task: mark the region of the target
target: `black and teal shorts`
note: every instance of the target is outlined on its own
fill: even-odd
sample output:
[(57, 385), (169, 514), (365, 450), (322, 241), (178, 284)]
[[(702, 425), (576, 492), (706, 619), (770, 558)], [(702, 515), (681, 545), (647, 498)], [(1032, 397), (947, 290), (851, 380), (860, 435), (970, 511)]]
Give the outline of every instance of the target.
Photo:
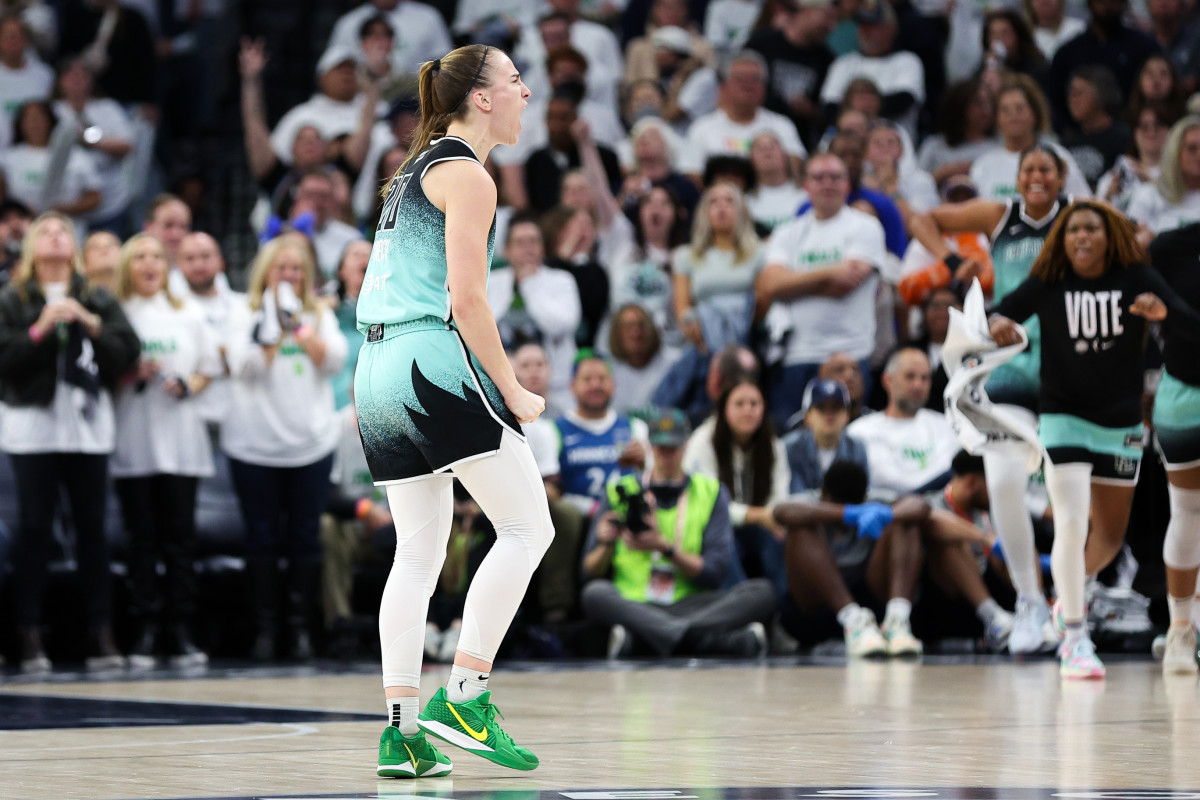
[(1133, 426), (1113, 428), (1101, 426), (1077, 416), (1066, 414), (1042, 414), (1039, 420), (1039, 437), (1052, 464), (1085, 463), (1092, 465), (1092, 481), (1117, 485), (1136, 485), (1143, 451), (1144, 426), (1140, 423)]
[(360, 435), (374, 483), (380, 485), (409, 481), (450, 470), (455, 465), (498, 452), (505, 429), (524, 438), (519, 422), (505, 404), (498, 389), (469, 350), (456, 329), (434, 316), (408, 322), (371, 326), (358, 358), (354, 384), (355, 402)]
[(1156, 440), (1159, 452), (1168, 470), (1183, 470), (1200, 466), (1200, 387), (1182, 382), (1164, 370), (1156, 395), (1153, 418)]

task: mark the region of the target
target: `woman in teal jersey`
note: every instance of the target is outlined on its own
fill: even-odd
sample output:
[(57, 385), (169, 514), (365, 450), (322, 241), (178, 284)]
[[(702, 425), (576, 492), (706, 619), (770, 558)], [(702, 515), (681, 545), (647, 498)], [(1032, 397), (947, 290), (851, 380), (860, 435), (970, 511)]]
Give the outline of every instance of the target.
[[(521, 388), (503, 348), (485, 293), (494, 239), (497, 188), (482, 165), (496, 144), (516, 144), (529, 92), (509, 57), (497, 49), (469, 44), (422, 66), (419, 75), (421, 117), (408, 158), (388, 184), (372, 253), (357, 306), (358, 327), (366, 335), (354, 381), (360, 433), (374, 482), (385, 487), (396, 528), (397, 552), (381, 603), (380, 624), (384, 684), (390, 722), (380, 739), (377, 775), (410, 778), (449, 774), (452, 763), (426, 739), (427, 732), (508, 768), (535, 769), (539, 760), (500, 728), (487, 684), (495, 654), (554, 532), (537, 463), (519, 427), (542, 414), (544, 399)], [(478, 570), (467, 594), (461, 638), (449, 681), (422, 710), (419, 705), (419, 681), (428, 603), (440, 573), (451, 529), (454, 479), (458, 478), (496, 528), (497, 540)]]
[[(1061, 195), (1065, 182), (1066, 165), (1054, 149), (1037, 143), (1020, 154), (1017, 179), (1018, 197), (1004, 201), (978, 199), (963, 203), (944, 205), (911, 220), (912, 234), (937, 257), (942, 258), (953, 278), (966, 284), (983, 269), (977, 262), (955, 255), (942, 236), (947, 233), (976, 232), (990, 236), (994, 274), (994, 301), (999, 302), (1026, 279), (1049, 231), (1070, 198)], [(1003, 441), (989, 444), (984, 456), (991, 511), (1018, 597), (1013, 633), (1008, 644), (1013, 654), (1033, 652), (1052, 646), (1055, 638), (1048, 627), (1048, 608), (1037, 579), (1037, 564), (1032, 525), (1024, 503), (1028, 478), (1020, 443)], [(1035, 320), (1026, 328), (1030, 347), (994, 372), (986, 387), (991, 400), (1025, 416), (1033, 426), (1039, 388), (1039, 331)]]

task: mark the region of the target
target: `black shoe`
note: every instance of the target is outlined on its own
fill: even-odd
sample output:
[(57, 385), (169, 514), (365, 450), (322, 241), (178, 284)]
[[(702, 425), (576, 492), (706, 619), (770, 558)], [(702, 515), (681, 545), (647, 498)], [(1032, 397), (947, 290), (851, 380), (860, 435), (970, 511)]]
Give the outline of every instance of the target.
[(19, 666), (22, 673), (29, 674), (43, 674), (51, 671), (52, 665), (45, 652), (38, 628), (22, 627), (18, 629), (20, 649), (20, 659)]
[(156, 653), (158, 641), (158, 629), (156, 625), (148, 624), (141, 628), (135, 640), (128, 659), (130, 668), (136, 670), (146, 670), (153, 669), (157, 663)]
[(307, 630), (300, 628), (296, 628), (292, 633), (292, 641), (289, 656), (292, 660), (303, 661), (310, 661), (313, 657), (313, 648), (310, 635)]
[(254, 661), (261, 662), (270, 662), (276, 660), (276, 650), (274, 633), (269, 631), (259, 631), (251, 649), (251, 657)]
[(171, 666), (178, 669), (194, 668), (206, 666), (208, 662), (208, 655), (192, 641), (190, 631), (186, 625), (178, 624), (171, 630), (171, 646), (169, 660)]

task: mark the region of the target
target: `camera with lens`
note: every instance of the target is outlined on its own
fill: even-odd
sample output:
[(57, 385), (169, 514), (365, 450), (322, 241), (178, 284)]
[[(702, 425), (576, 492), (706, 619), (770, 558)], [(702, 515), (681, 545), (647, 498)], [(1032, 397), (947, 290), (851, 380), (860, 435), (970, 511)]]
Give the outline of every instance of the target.
[(645, 499), (642, 487), (639, 483), (631, 487), (623, 481), (616, 484), (615, 489), (618, 499), (614, 509), (623, 525), (636, 535), (650, 529), (645, 517), (649, 514), (649, 507)]

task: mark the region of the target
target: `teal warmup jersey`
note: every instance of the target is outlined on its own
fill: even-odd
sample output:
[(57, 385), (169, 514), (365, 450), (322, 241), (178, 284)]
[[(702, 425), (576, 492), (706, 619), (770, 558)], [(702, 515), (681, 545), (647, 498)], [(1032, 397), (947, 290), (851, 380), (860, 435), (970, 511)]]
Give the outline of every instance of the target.
[[(1042, 220), (1034, 220), (1026, 212), (1024, 200), (1018, 197), (1009, 201), (1009, 209), (991, 236), (991, 251), (994, 273), (994, 303), (999, 303), (1028, 277), (1033, 264), (1041, 251), (1045, 238), (1061, 210), (1070, 204), (1072, 198), (1060, 196), (1049, 213)], [(986, 387), (989, 397), (993, 402), (1019, 405), (1036, 412), (1040, 380), (1040, 324), (1034, 317), (1024, 326), (1029, 338), (1029, 345), (1027, 349), (994, 371)]]
[[(498, 451), (504, 429), (523, 437), (518, 422), (506, 406), (497, 387), (467, 347), (452, 320), (445, 241), (445, 216), (423, 192), (422, 180), (428, 168), (448, 160), (478, 160), (468, 144), (455, 136), (438, 139), (394, 178), (388, 188), (369, 265), (357, 305), (357, 326), (366, 336), (355, 374), (355, 401), (361, 437), (374, 482), (383, 484), (412, 480), (445, 471), (456, 464)], [(487, 245), (489, 265), (492, 256), (495, 226), (494, 218)]]

